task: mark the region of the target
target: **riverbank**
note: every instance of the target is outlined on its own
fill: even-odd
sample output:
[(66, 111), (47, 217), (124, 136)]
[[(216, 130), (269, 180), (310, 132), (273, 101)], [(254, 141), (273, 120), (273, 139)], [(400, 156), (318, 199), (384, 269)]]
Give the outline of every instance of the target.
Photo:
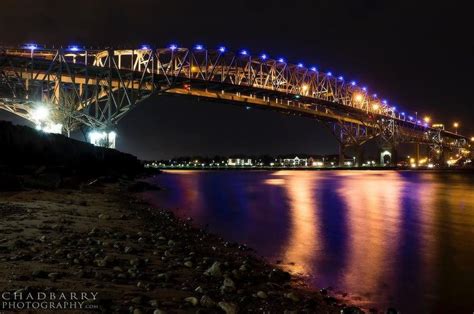
[[(89, 185), (83, 184), (77, 189), (38, 190), (34, 189), (12, 192), (0, 192), (0, 211), (3, 218), (0, 224), (0, 275), (3, 279), (0, 283), (1, 291), (34, 292), (84, 291), (97, 294), (97, 299), (88, 301), (84, 306), (104, 312), (163, 313), (244, 313), (249, 312), (292, 313), (292, 311), (314, 313), (340, 313), (344, 306), (324, 290), (317, 292), (306, 289), (299, 280), (258, 258), (247, 248), (234, 243), (228, 243), (216, 236), (191, 226), (189, 221), (178, 220), (168, 211), (151, 207), (131, 194), (146, 188), (125, 180), (98, 180)], [(346, 308), (346, 313), (358, 313), (356, 308)]]

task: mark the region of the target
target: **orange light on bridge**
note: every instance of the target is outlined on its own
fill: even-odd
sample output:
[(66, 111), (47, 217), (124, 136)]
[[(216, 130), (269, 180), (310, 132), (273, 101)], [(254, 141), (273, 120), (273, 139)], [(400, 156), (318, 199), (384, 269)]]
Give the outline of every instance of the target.
[(472, 138), (471, 136), (471, 140), (470, 138), (471, 142), (474, 142), (474, 136)]
[(379, 103), (373, 103), (372, 105), (372, 109), (375, 111), (379, 109), (380, 107)]
[(355, 93), (353, 96), (354, 101), (358, 103), (360, 103), (364, 101), (364, 96), (360, 93)]
[(304, 93), (308, 91), (309, 87), (307, 84), (303, 84), (301, 87), (302, 92)]
[(425, 116), (424, 118), (424, 122), (429, 123), (431, 120), (432, 119), (428, 116)]

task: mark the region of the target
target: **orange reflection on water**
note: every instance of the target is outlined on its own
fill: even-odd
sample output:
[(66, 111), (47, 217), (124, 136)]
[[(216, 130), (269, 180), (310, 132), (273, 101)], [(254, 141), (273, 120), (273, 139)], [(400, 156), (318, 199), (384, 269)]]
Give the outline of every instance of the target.
[(344, 281), (343, 285), (351, 291), (358, 291), (354, 288), (363, 287), (368, 292), (379, 290), (380, 286), (385, 286), (389, 289), (394, 288), (389, 284), (395, 275), (392, 271), (394, 259), (392, 257), (397, 247), (399, 239), (399, 217), (401, 209), (400, 201), (404, 182), (397, 172), (366, 173), (362, 176), (354, 172), (349, 178), (345, 174), (338, 192), (347, 209), (347, 215), (350, 219), (348, 225), (348, 234), (350, 234), (347, 256), (347, 264), (344, 270)]
[(289, 234), (287, 242), (283, 247), (283, 255), (284, 261), (294, 262), (295, 264), (286, 266), (288, 270), (304, 275), (311, 274), (314, 260), (318, 256), (320, 249), (320, 241), (318, 241), (320, 236), (319, 223), (317, 217), (317, 203), (313, 195), (314, 191), (313, 187), (317, 184), (318, 178), (314, 172), (298, 171), (278, 171), (273, 175), (285, 177), (281, 179), (270, 179), (281, 183), (280, 180), (284, 180), (284, 186), (288, 199), (290, 221)]

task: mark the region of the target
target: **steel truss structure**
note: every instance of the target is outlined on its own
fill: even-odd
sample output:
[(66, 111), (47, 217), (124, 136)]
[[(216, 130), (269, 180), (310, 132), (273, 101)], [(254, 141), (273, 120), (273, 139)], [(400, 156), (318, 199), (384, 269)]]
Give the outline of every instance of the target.
[(425, 126), (401, 114), (381, 100), (356, 84), (317, 70), (264, 57), (252, 57), (244, 51), (238, 54), (225, 51), (225, 49), (209, 50), (198, 47), (193, 49), (172, 47), (156, 49), (106, 49), (102, 50), (73, 48), (69, 49), (49, 49), (36, 47), (18, 48), (0, 47), (0, 108), (33, 121), (32, 110), (40, 102), (54, 108), (54, 120), (63, 125), (63, 131), (68, 133), (81, 125), (85, 125), (95, 129), (111, 130), (136, 105), (153, 94), (172, 94), (203, 98), (216, 101), (275, 110), (288, 114), (311, 117), (327, 125), (342, 147), (359, 146), (376, 137), (382, 146), (394, 147), (403, 142), (424, 143), (436, 150), (467, 148), (468, 138), (450, 132)]

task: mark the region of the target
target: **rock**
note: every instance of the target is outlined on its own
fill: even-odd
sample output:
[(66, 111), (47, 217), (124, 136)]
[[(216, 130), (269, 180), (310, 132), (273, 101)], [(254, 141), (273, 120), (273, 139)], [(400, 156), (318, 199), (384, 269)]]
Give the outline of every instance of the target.
[(184, 267), (185, 266), (189, 268), (193, 267), (193, 263), (191, 261), (187, 261), (184, 263)]
[(33, 271), (32, 276), (36, 278), (47, 278), (49, 274), (48, 273), (48, 272), (40, 270), (36, 270), (38, 271)]
[(137, 304), (142, 304), (143, 302), (143, 298), (142, 296), (138, 296), (132, 299), (131, 300), (132, 303)]
[(351, 307), (346, 307), (341, 310), (341, 314), (362, 314), (364, 313), (360, 308), (353, 306), (349, 306)]
[(110, 216), (106, 214), (99, 214), (98, 217), (99, 219), (104, 220), (109, 220), (110, 218)]
[(211, 267), (204, 272), (204, 275), (215, 277), (219, 277), (223, 275), (222, 274), (220, 267), (220, 263), (218, 262), (214, 262)]
[(150, 306), (155, 307), (155, 309), (158, 305), (158, 301), (155, 299), (153, 299), (148, 302)]
[(200, 286), (199, 286), (193, 291), (200, 293), (204, 293), (204, 291), (202, 287)]
[(236, 314), (237, 312), (237, 305), (236, 305), (233, 303), (221, 301), (221, 302), (218, 303), (218, 306), (227, 314)]
[(158, 309), (155, 309), (153, 312), (153, 314), (166, 314), (166, 312), (162, 310)]
[(269, 276), (270, 281), (275, 282), (279, 282), (279, 283), (288, 281), (291, 279), (291, 275), (288, 272), (278, 269), (275, 268), (270, 272), (268, 278)]
[(293, 292), (288, 292), (290, 293), (285, 293), (284, 296), (286, 298), (292, 300), (292, 301), (297, 302), (299, 301), (299, 297)]
[(60, 277), (61, 275), (60, 273), (56, 272), (51, 272), (53, 273), (49, 273), (48, 276), (50, 278), (54, 280)]
[(200, 300), (200, 304), (205, 307), (210, 308), (215, 306), (216, 304), (216, 303), (213, 299), (206, 295), (203, 295)]
[(224, 292), (231, 292), (235, 290), (235, 285), (234, 281), (230, 278), (229, 277), (225, 277), (223, 283), (223, 285), (221, 287), (221, 291)]
[(133, 310), (133, 314), (143, 314), (143, 311), (141, 309), (137, 308)]
[(197, 298), (195, 297), (188, 297), (184, 299), (186, 302), (190, 303), (194, 306), (198, 305), (199, 302)]
[(258, 295), (256, 296), (262, 299), (266, 299), (268, 297), (266, 293), (263, 291), (258, 291), (256, 295)]

